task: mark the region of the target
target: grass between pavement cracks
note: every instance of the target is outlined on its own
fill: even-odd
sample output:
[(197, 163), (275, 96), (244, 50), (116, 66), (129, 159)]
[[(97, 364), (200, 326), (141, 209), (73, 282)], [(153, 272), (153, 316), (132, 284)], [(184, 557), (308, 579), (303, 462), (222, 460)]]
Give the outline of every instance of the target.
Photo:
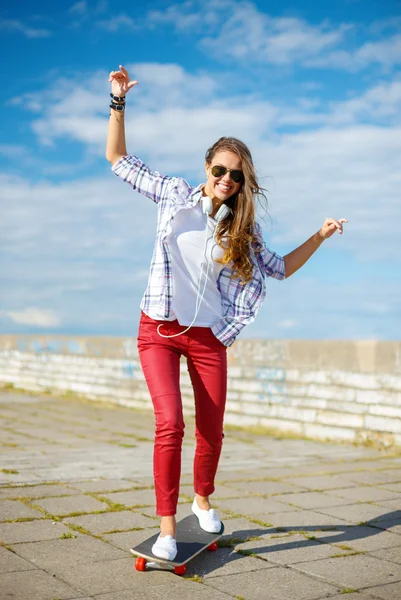
[[(37, 520), (50, 520), (58, 522), (70, 517), (126, 511), (128, 507), (122, 504), (116, 504), (105, 498), (101, 494), (87, 493), (88, 495), (105, 502), (109, 505), (108, 509), (88, 512), (73, 512), (62, 515), (53, 515), (35, 503), (36, 498), (28, 497), (18, 498), (17, 500), (43, 514), (42, 518), (23, 517), (3, 522), (10, 523), (31, 522)], [(241, 537), (229, 536), (221, 539), (218, 543), (220, 548), (233, 548), (236, 553), (266, 561), (267, 560), (251, 550), (237, 548), (237, 546), (248, 542), (264, 540), (261, 536), (249, 536)], [(80, 533), (100, 540), (108, 544), (113, 545), (109, 540), (105, 540), (103, 536), (111, 534), (144, 530), (140, 527), (120, 529), (105, 531), (100, 534), (95, 534), (80, 525), (65, 522), (64, 524), (70, 529), (71, 533), (63, 533), (60, 539), (69, 539), (78, 537), (71, 532)], [(294, 535), (302, 535), (304, 538), (324, 545), (326, 543), (321, 541), (307, 531), (276, 527), (274, 528), (275, 534), (270, 536), (270, 539), (288, 537)], [(243, 518), (251, 522), (266, 528), (274, 527), (269, 523), (243, 514), (229, 511), (223, 509), (224, 520)], [(364, 553), (344, 544), (334, 544), (333, 548), (345, 550), (347, 554), (334, 554), (329, 558), (341, 558)], [(315, 531), (336, 531), (337, 527), (320, 528)], [(155, 520), (159, 518), (142, 513), (138, 513)], [(201, 578), (196, 575), (194, 581), (200, 582)], [(154, 529), (159, 526), (155, 523)], [(56, 498), (61, 496), (52, 496)]]

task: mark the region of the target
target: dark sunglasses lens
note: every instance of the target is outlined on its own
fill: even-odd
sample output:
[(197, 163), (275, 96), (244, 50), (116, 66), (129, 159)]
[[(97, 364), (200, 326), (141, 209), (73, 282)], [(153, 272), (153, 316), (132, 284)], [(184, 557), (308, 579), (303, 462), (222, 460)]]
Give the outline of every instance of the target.
[(224, 176), (227, 172), (227, 170), (225, 167), (216, 165), (212, 167), (212, 175), (215, 177), (220, 177)]
[[(217, 178), (220, 177), (224, 176), (227, 172), (227, 168), (223, 166), (222, 166), (217, 165), (213, 166), (211, 171), (213, 176)], [(233, 170), (229, 173), (234, 182), (238, 183), (242, 183), (244, 180), (244, 176), (242, 171), (238, 170)]]
[(235, 183), (241, 183), (244, 181), (244, 177), (242, 171), (238, 170), (234, 170), (230, 172), (231, 177)]

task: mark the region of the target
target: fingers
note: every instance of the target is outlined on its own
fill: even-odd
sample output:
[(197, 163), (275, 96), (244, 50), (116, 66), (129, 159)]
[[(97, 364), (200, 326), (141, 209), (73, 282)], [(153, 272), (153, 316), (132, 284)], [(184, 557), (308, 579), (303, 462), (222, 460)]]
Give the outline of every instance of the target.
[(327, 220), (330, 225), (329, 226), (331, 230), (335, 229), (336, 228), (339, 233), (342, 234), (343, 232), (343, 223), (347, 223), (348, 221), (347, 219), (343, 218), (342, 218), (338, 220), (333, 219), (329, 219)]
[(111, 71), (111, 72), (109, 76), (109, 80), (110, 82), (114, 80), (121, 80), (125, 78), (123, 74), (119, 71)]

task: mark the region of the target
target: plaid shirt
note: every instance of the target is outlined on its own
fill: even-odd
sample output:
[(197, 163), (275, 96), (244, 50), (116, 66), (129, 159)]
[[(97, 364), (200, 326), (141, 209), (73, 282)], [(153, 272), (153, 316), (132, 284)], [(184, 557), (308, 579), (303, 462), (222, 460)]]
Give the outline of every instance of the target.
[[(181, 178), (164, 176), (155, 171), (151, 171), (140, 159), (132, 155), (126, 155), (112, 166), (112, 171), (135, 190), (153, 200), (158, 206), (158, 220), (155, 246), (151, 262), (150, 273), (147, 288), (141, 302), (141, 309), (152, 318), (162, 320), (169, 319), (171, 310), (172, 288), (173, 281), (171, 259), (166, 237), (171, 232), (171, 222), (178, 211), (194, 207), (202, 199), (202, 185), (194, 188)], [(254, 266), (252, 280), (243, 285), (238, 278), (231, 278), (232, 272), (230, 265), (226, 265), (220, 272), (217, 283), (221, 298), (224, 316), (216, 320), (211, 328), (215, 336), (226, 346), (231, 346), (242, 329), (254, 320), (266, 294), (265, 276), (281, 279), (285, 278), (284, 259), (267, 248), (262, 237), (260, 226), (255, 222), (255, 230), (263, 247), (260, 253), (251, 252), (251, 256)]]

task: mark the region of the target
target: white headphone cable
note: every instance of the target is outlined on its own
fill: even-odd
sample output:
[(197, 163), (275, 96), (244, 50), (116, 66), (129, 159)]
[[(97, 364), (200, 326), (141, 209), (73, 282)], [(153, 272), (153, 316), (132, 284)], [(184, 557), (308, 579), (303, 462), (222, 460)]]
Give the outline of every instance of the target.
[(208, 235), (208, 214), (206, 214), (206, 232), (203, 256), (207, 263), (207, 267), (203, 289), (200, 299), (199, 294), (201, 288), (202, 282), (202, 277), (204, 273), (204, 260), (202, 263), (201, 268), (195, 305), (195, 314), (190, 325), (186, 327), (183, 331), (176, 334), (168, 335), (163, 334), (159, 332), (160, 327), (164, 325), (164, 323), (158, 325), (157, 332), (161, 337), (166, 338), (171, 338), (179, 336), (187, 332), (191, 328), (195, 321), (198, 315), (200, 308), (206, 289), (207, 283), (207, 279), (209, 271), (210, 263), (206, 254), (208, 242), (214, 236), (210, 237)]

